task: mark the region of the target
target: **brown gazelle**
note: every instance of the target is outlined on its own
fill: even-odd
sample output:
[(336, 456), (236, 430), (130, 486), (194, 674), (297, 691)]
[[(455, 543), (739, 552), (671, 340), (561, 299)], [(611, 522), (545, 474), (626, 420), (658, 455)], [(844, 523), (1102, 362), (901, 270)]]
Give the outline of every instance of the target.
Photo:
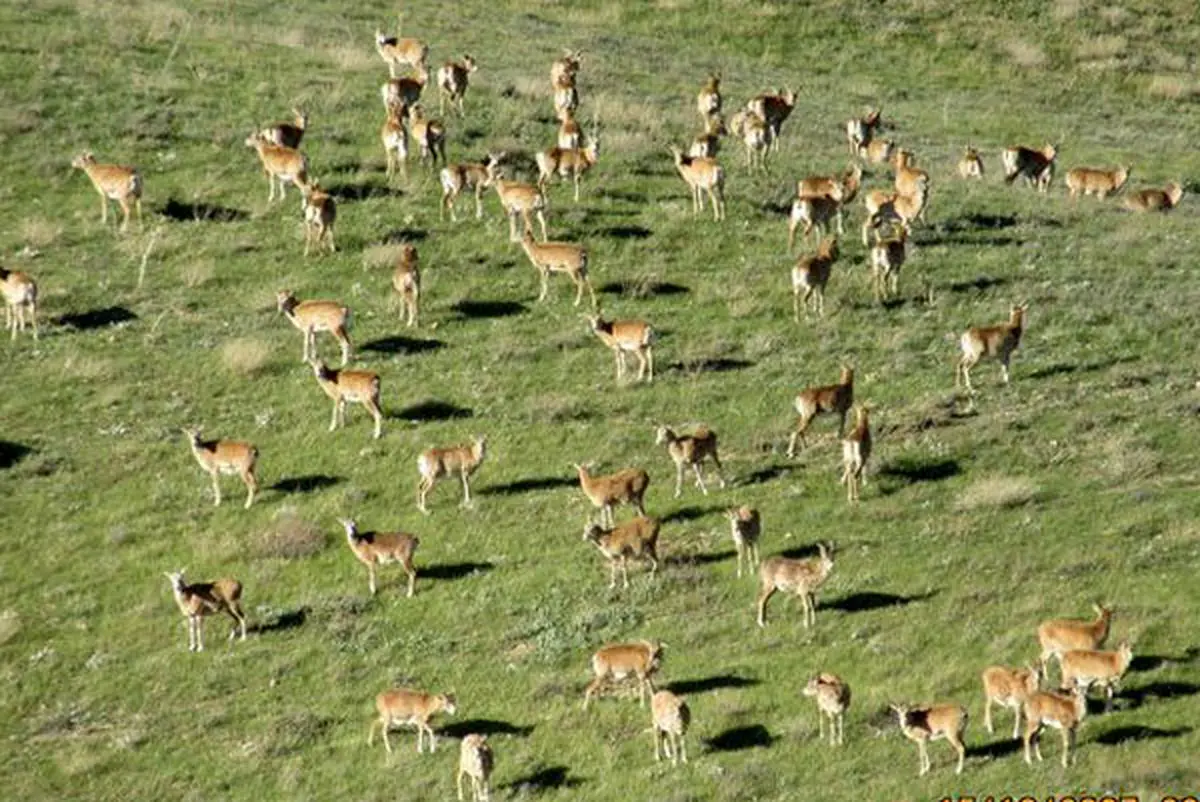
[(518, 242), (517, 225), (517, 217), (521, 216), (525, 229), (532, 229), (531, 215), (536, 215), (540, 226), (542, 242), (547, 240), (546, 224), (544, 213), (547, 206), (545, 196), (538, 186), (516, 181), (504, 180), (499, 178), (497, 165), (493, 162), (488, 166), (488, 177), (491, 184), (495, 189), (503, 210), (510, 222), (510, 242)]
[(470, 778), (472, 802), (488, 802), (490, 795), (489, 784), (495, 761), (493, 750), (487, 742), (487, 734), (472, 733), (465, 736), (460, 745), (460, 756), (456, 779), (457, 798), (461, 802), (465, 799), (463, 791), (463, 776)]
[(622, 320), (606, 321), (600, 315), (587, 317), (592, 331), (608, 348), (613, 351), (616, 363), (616, 379), (619, 384), (626, 371), (626, 353), (632, 353), (638, 359), (639, 365), (636, 381), (654, 381), (653, 346), (658, 338), (648, 323), (638, 320)]
[(556, 88), (565, 83), (573, 84), (581, 65), (583, 55), (582, 51), (572, 51), (564, 48), (563, 56), (552, 62), (550, 74), (551, 85)]
[(796, 231), (800, 224), (804, 224), (803, 238), (806, 243), (811, 233), (816, 230), (819, 236), (824, 236), (828, 229), (830, 222), (835, 222), (838, 235), (844, 234), (842, 210), (843, 204), (839, 199), (825, 195), (811, 197), (804, 196), (794, 199), (789, 213), (788, 228), (788, 253), (794, 252)]
[(777, 556), (767, 558), (759, 565), (759, 580), (760, 588), (757, 600), (757, 622), (759, 627), (766, 627), (766, 609), (769, 599), (778, 591), (792, 594), (800, 598), (802, 605), (803, 625), (807, 629), (815, 625), (816, 592), (828, 578), (834, 565), (832, 550), (832, 544), (817, 543), (818, 556), (799, 559)]
[(793, 320), (798, 323), (800, 319), (800, 307), (804, 306), (805, 316), (809, 313), (810, 298), (813, 299), (813, 307), (819, 316), (823, 317), (824, 291), (831, 274), (832, 267), (839, 255), (837, 237), (825, 238), (820, 244), (817, 253), (801, 256), (791, 271), (793, 298)]
[(655, 759), (657, 763), (660, 759), (660, 753), (675, 765), (680, 759), (684, 763), (688, 763), (685, 738), (691, 719), (690, 709), (684, 700), (668, 690), (657, 690), (651, 698), (652, 725), (655, 742)]
[(895, 173), (894, 184), (896, 192), (905, 195), (914, 195), (923, 190), (928, 191), (930, 184), (930, 178), (927, 172), (913, 165), (913, 154), (909, 151), (901, 149), (896, 151), (892, 161)]
[(693, 215), (698, 216), (703, 208), (702, 193), (707, 193), (713, 208), (714, 220), (720, 221), (725, 217), (724, 186), (724, 170), (716, 160), (711, 158), (694, 158), (684, 155), (680, 149), (672, 147), (671, 150), (676, 168), (691, 190), (693, 205)]
[(406, 325), (410, 327), (418, 325), (420, 294), (420, 274), (417, 249), (411, 244), (405, 244), (401, 249), (392, 277), (392, 286), (400, 301), (402, 317), (406, 317)]
[(303, 111), (293, 107), (292, 112), (294, 116), (293, 120), (289, 122), (280, 122), (262, 129), (261, 136), (276, 145), (295, 149), (299, 148), (309, 123), (309, 116)]
[(647, 693), (654, 694), (653, 675), (660, 669), (664, 648), (660, 643), (643, 640), (638, 642), (608, 645), (595, 652), (592, 658), (593, 680), (586, 686), (583, 709), (586, 710), (592, 697), (611, 681), (620, 681), (631, 677), (637, 679), (639, 690), (639, 705), (644, 706)]
[(368, 746), (372, 745), (375, 731), (380, 729), (386, 750), (391, 753), (392, 749), (388, 735), (390, 729), (396, 726), (411, 726), (417, 729), (417, 752), (422, 754), (425, 735), (429, 737), (431, 754), (436, 751), (437, 738), (430, 724), (432, 717), (441, 713), (452, 716), (457, 713), (457, 704), (454, 694), (433, 694), (402, 688), (381, 692), (376, 699), (377, 719), (371, 723), (368, 736)]
[(591, 476), (587, 465), (575, 464), (581, 488), (595, 508), (600, 510), (600, 526), (614, 527), (613, 507), (619, 504), (626, 503), (636, 508), (640, 516), (645, 517), (644, 496), (650, 480), (647, 472), (637, 468), (628, 468), (613, 474), (602, 476)]
[(1071, 650), (1062, 654), (1060, 665), (1062, 686), (1076, 685), (1082, 688), (1085, 693), (1094, 685), (1101, 685), (1106, 691), (1106, 711), (1111, 710), (1115, 690), (1124, 675), (1128, 670), (1133, 658), (1131, 645), (1127, 641), (1123, 641), (1116, 651), (1084, 650)]
[(961, 774), (965, 759), (965, 748), (963, 737), (968, 721), (968, 713), (965, 707), (951, 703), (911, 707), (893, 704), (891, 708), (898, 718), (899, 725), (904, 736), (917, 744), (919, 753), (919, 776), (923, 776), (931, 770), (931, 763), (926, 745), (931, 741), (945, 739), (958, 755), (956, 774)]
[(119, 230), (124, 231), (128, 228), (131, 205), (136, 211), (139, 227), (142, 223), (141, 200), (143, 192), (143, 180), (139, 171), (134, 167), (98, 163), (89, 150), (72, 159), (72, 166), (85, 172), (100, 196), (102, 215), (102, 224), (107, 224), (108, 204), (110, 199), (117, 201), (123, 213), (123, 220)]
[(1046, 193), (1052, 181), (1057, 149), (1054, 145), (1048, 144), (1040, 150), (1021, 146), (1007, 148), (1002, 153), (1002, 162), (1005, 173), (1005, 181), (1010, 184), (1019, 178), (1024, 178), (1027, 184), (1035, 186), (1040, 193)]
[(683, 476), (686, 469), (690, 468), (695, 476), (695, 482), (705, 496), (709, 494), (703, 480), (702, 465), (707, 459), (711, 459), (715, 465), (721, 488), (725, 488), (726, 484), (718, 453), (718, 436), (706, 426), (699, 426), (692, 434), (680, 436), (667, 426), (659, 426), (656, 431), (656, 445), (665, 445), (676, 469), (675, 497), (679, 498), (682, 493)]
[(445, 448), (429, 448), (420, 455), (417, 462), (420, 479), (417, 490), (417, 506), (424, 514), (429, 514), (426, 504), (427, 496), (440, 478), (456, 475), (460, 478), (463, 488), (463, 499), (460, 506), (469, 507), (471, 503), (469, 479), (480, 466), (486, 457), (486, 436), (476, 436), (471, 443)]
[(747, 574), (754, 570), (760, 563), (758, 542), (761, 536), (761, 517), (758, 510), (747, 506), (730, 508), (727, 512), (731, 525), (731, 535), (736, 549), (737, 576), (741, 579), (743, 559), (747, 566)]
[(568, 75), (560, 78), (553, 83), (553, 102), (556, 115), (566, 112), (574, 112), (579, 106), (579, 97), (574, 76)]
[(833, 385), (806, 388), (797, 395), (794, 401), (794, 406), (799, 416), (797, 428), (790, 437), (787, 454), (789, 458), (794, 457), (797, 442), (806, 445), (805, 433), (812, 420), (821, 413), (836, 413), (839, 417), (838, 440), (844, 436), (846, 418), (853, 403), (854, 370), (847, 366), (842, 366), (839, 382)]
[(535, 158), (539, 171), (538, 186), (544, 193), (546, 184), (551, 177), (556, 175), (563, 179), (571, 178), (574, 189), (574, 201), (578, 202), (580, 198), (580, 180), (597, 162), (599, 154), (599, 142), (598, 135), (594, 133), (586, 146), (582, 148), (564, 149), (557, 146), (537, 153)]
[(380, 405), (381, 384), (378, 374), (369, 371), (353, 370), (336, 370), (328, 368), (323, 362), (311, 360), (309, 362), (320, 387), (334, 403), (330, 427), (330, 431), (334, 431), (339, 425), (345, 427), (346, 409), (348, 403), (358, 403), (364, 406), (374, 419), (374, 438), (379, 439), (382, 434), (382, 411)]
[(964, 148), (962, 156), (956, 165), (956, 170), (959, 177), (963, 179), (982, 179), (984, 176), (984, 167), (980, 153), (973, 147), (969, 145)]
[(852, 165), (842, 177), (830, 176), (809, 176), (797, 182), (797, 197), (811, 197), (828, 196), (833, 198), (845, 205), (851, 203), (855, 198), (860, 187), (863, 174), (862, 166)]
[(882, 139), (874, 139), (858, 147), (858, 157), (870, 164), (885, 164), (892, 160), (896, 149), (894, 141)]
[(241, 605), (242, 585), (238, 580), (226, 578), (202, 583), (186, 583), (184, 570), (165, 574), (170, 583), (178, 607), (188, 622), (189, 651), (203, 651), (203, 618), (214, 613), (227, 613), (234, 621), (228, 640), (233, 640), (240, 633), (240, 639), (244, 641), (246, 637), (246, 620)]
[(814, 699), (818, 709), (819, 739), (824, 740), (824, 729), (825, 719), (829, 718), (829, 741), (831, 745), (844, 745), (844, 717), (851, 701), (851, 693), (849, 685), (837, 675), (829, 673), (819, 673), (811, 678), (802, 691), (803, 695)]
[(286, 197), (286, 184), (291, 183), (298, 186), (307, 182), (307, 159), (303, 153), (295, 149), (276, 145), (263, 137), (261, 133), (253, 133), (245, 140), (245, 144), (256, 151), (269, 186), (268, 202), (274, 201), (277, 182), (281, 199)]
[(248, 510), (253, 503), (258, 487), (255, 471), (259, 453), (258, 449), (250, 443), (230, 440), (202, 440), (199, 428), (184, 428), (183, 433), (189, 444), (195, 458), (205, 472), (209, 474), (212, 482), (214, 498), (214, 506), (219, 506), (222, 500), (219, 478), (221, 474), (239, 475), (247, 489), (247, 496), (244, 506)]
[(578, 306), (581, 301), (583, 292), (586, 287), (591, 299), (591, 304), (594, 309), (597, 304), (595, 293), (590, 281), (588, 271), (588, 251), (582, 246), (564, 242), (536, 242), (530, 229), (526, 229), (521, 241), (522, 247), (534, 267), (538, 271), (541, 285), (538, 301), (544, 301), (548, 292), (549, 278), (552, 273), (563, 273), (570, 277), (577, 290), (573, 305)]
[(1042, 729), (1048, 726), (1059, 730), (1062, 736), (1063, 748), (1061, 761), (1064, 768), (1068, 767), (1075, 742), (1077, 728), (1087, 714), (1087, 704), (1083, 689), (1077, 686), (1066, 692), (1039, 691), (1029, 696), (1022, 705), (1026, 721), (1024, 740), (1024, 758), (1026, 763), (1032, 765), (1031, 745), (1039, 761), (1043, 760), (1040, 748), (1040, 736)]
[(446, 62), (439, 70), (437, 74), (437, 82), (439, 93), (440, 114), (445, 115), (445, 105), (447, 98), (453, 107), (457, 108), (460, 116), (465, 116), (464, 107), (464, 99), (469, 83), (469, 76), (477, 70), (477, 64), (474, 58), (469, 54), (464, 56), (461, 62)]
[(964, 385), (968, 393), (974, 393), (970, 380), (969, 371), (983, 358), (996, 358), (1000, 363), (1003, 381), (1007, 385), (1010, 380), (1009, 364), (1013, 353), (1019, 346), (1025, 323), (1025, 315), (1028, 303), (1011, 306), (1009, 322), (985, 327), (973, 327), (964, 332), (960, 339), (961, 358), (956, 368), (956, 387)]
[(305, 227), (305, 244), (304, 255), (308, 257), (311, 246), (315, 244), (318, 250), (324, 243), (332, 254), (337, 251), (334, 236), (334, 227), (337, 216), (336, 202), (331, 195), (320, 188), (318, 182), (299, 185), (302, 195), (302, 209)]
[(640, 559), (651, 563), (650, 576), (652, 581), (658, 570), (657, 543), (662, 522), (657, 519), (642, 516), (607, 529), (591, 522), (584, 528), (583, 541), (593, 543), (610, 564), (610, 589), (615, 588), (618, 567), (622, 575), (623, 587), (629, 588), (627, 565), (628, 558)]
[(475, 163), (458, 163), (444, 167), (440, 173), (440, 180), (442, 191), (439, 219), (444, 219), (446, 210), (449, 210), (451, 219), (456, 222), (455, 201), (464, 190), (473, 190), (475, 198), (476, 218), (481, 219), (483, 214), (482, 197), (484, 190), (491, 185), (496, 168), (504, 153), (489, 153), (483, 162)]
[(394, 175), (398, 167), (404, 179), (408, 179), (407, 164), (409, 152), (409, 138), (405, 106), (397, 104), (387, 106), (387, 117), (381, 130), (380, 136), (386, 158), (386, 174), (389, 178)]
[(875, 232), (876, 242), (870, 252), (870, 265), (873, 294), (876, 301), (885, 301), (898, 295), (898, 281), (901, 268), (906, 261), (908, 228), (903, 225), (895, 226), (895, 232), (886, 238), (880, 236), (878, 228)]
[(1043, 675), (1041, 665), (1031, 663), (1028, 667), (1015, 669), (1002, 666), (991, 666), (983, 671), (981, 676), (985, 699), (984, 722), (988, 733), (993, 733), (992, 708), (993, 704), (1013, 710), (1014, 715), (1013, 732), (1012, 736), (1014, 740), (1020, 737), (1020, 725), (1022, 709), (1027, 698), (1038, 692)]
[(881, 124), (881, 109), (874, 109), (862, 118), (852, 118), (846, 122), (846, 136), (851, 155), (858, 155), (862, 148), (875, 140), (875, 135)]
[(695, 137), (688, 151), (688, 155), (693, 158), (716, 158), (720, 148), (720, 137), (729, 133), (724, 121), (719, 115), (714, 114), (706, 118), (704, 130)]
[(1049, 658), (1053, 657), (1060, 660), (1065, 652), (1073, 650), (1096, 650), (1103, 646), (1110, 632), (1113, 609), (1106, 605), (1092, 604), (1097, 617), (1093, 620), (1067, 619), (1055, 619), (1046, 621), (1039, 625), (1036, 632), (1040, 650), (1040, 661), (1044, 665)]
[(722, 108), (722, 98), (720, 92), (721, 73), (712, 73), (708, 77), (704, 85), (697, 96), (697, 108), (701, 117), (707, 119), (720, 113)]
[(306, 362), (317, 356), (316, 343), (316, 333), (323, 331), (329, 332), (340, 343), (342, 355), (342, 366), (346, 365), (350, 358), (352, 346), (348, 333), (351, 314), (350, 309), (338, 302), (320, 300), (298, 301), (290, 290), (280, 290), (277, 294), (277, 305), (279, 310), (304, 336), (302, 361)]
[(13, 271), (0, 267), (0, 293), (5, 303), (6, 328), (11, 332), (11, 339), (16, 339), (18, 331), (24, 331), (28, 322), (32, 326), (34, 339), (37, 340), (39, 336), (37, 313), (38, 288), (33, 278), (23, 271)]
[(856, 409), (856, 420), (854, 426), (842, 441), (843, 471), (840, 482), (847, 486), (847, 500), (852, 503), (859, 501), (860, 487), (866, 483), (866, 467), (872, 451), (872, 437), (870, 428), (868, 407), (860, 404)]
[(399, 532), (359, 532), (355, 521), (351, 519), (339, 519), (345, 530), (348, 544), (357, 559), (368, 568), (369, 588), (372, 596), (376, 595), (377, 590), (376, 575), (376, 566), (398, 562), (408, 577), (407, 596), (411, 598), (415, 591), (415, 583), (417, 576), (413, 561), (415, 551), (419, 545), (419, 538), (411, 534)]
[(427, 118), (421, 105), (417, 104), (410, 109), (409, 118), (409, 126), (410, 132), (419, 149), (419, 157), (422, 163), (429, 159), (432, 167), (436, 168), (439, 159), (446, 166), (445, 144), (446, 132), (443, 123), (439, 120)]
[(928, 201), (928, 193), (927, 184), (919, 183), (916, 192), (910, 195), (898, 192), (870, 191), (864, 199), (867, 215), (862, 225), (861, 232), (863, 245), (868, 246), (870, 231), (878, 232), (885, 225), (894, 224), (904, 229), (907, 236), (915, 222), (923, 217)]
[(424, 89), (428, 82), (429, 76), (426, 71), (421, 70), (416, 75), (390, 79), (381, 85), (380, 92), (381, 98), (385, 108), (399, 107), (403, 116), (407, 118), (409, 114), (409, 110), (420, 102)]
[(1079, 167), (1069, 170), (1065, 177), (1065, 182), (1068, 189), (1069, 196), (1073, 201), (1080, 194), (1086, 196), (1094, 193), (1101, 201), (1108, 196), (1121, 190), (1128, 180), (1131, 170), (1131, 166), (1123, 166), (1108, 170), (1096, 168)]
[(1142, 212), (1156, 211), (1167, 212), (1178, 206), (1184, 194), (1184, 188), (1178, 183), (1172, 182), (1162, 189), (1144, 189), (1129, 195), (1124, 199), (1123, 207), (1129, 211)]
[(771, 148), (777, 152), (779, 148), (779, 139), (783, 122), (787, 119), (795, 108), (797, 96), (790, 88), (781, 93), (761, 94), (751, 99), (747, 104), (747, 108), (754, 112), (766, 122), (771, 135)]
[(564, 150), (581, 148), (583, 141), (583, 132), (572, 110), (564, 109), (556, 112), (556, 116), (560, 122), (556, 138), (557, 147)]
[(395, 78), (397, 69), (401, 66), (409, 66), (419, 69), (424, 68), (427, 62), (429, 47), (417, 39), (409, 37), (404, 38), (388, 36), (377, 30), (375, 36), (377, 51), (388, 67), (391, 76)]
[(755, 112), (748, 110), (742, 110), (731, 115), (728, 127), (732, 134), (742, 142), (745, 156), (746, 167), (752, 170), (756, 168), (766, 171), (767, 167), (766, 162), (772, 140), (771, 132), (765, 120)]

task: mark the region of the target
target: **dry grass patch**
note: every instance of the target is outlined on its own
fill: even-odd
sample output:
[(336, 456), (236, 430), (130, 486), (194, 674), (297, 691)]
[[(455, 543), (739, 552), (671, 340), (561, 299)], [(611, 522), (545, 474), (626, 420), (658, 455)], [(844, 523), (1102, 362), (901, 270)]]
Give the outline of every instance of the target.
[(265, 342), (254, 338), (239, 338), (226, 343), (222, 347), (222, 361), (226, 368), (236, 374), (247, 377), (251, 377), (259, 373), (269, 360), (271, 352), (269, 345)]
[(1040, 68), (1046, 65), (1047, 58), (1042, 48), (1035, 44), (1014, 38), (1005, 44), (1005, 49), (1009, 57), (1016, 66), (1027, 69)]
[(1156, 474), (1161, 466), (1161, 461), (1157, 453), (1150, 448), (1128, 436), (1116, 436), (1095, 444), (1092, 450), (1092, 463), (1103, 477), (1113, 482), (1120, 482), (1147, 478)]
[(179, 279), (188, 289), (194, 289), (202, 286), (212, 280), (215, 274), (215, 262), (211, 258), (194, 261), (190, 261), (179, 267)]
[(1025, 505), (1035, 500), (1039, 490), (1033, 482), (1025, 478), (996, 476), (979, 480), (965, 489), (955, 503), (955, 509), (962, 511), (975, 511), (983, 509), (1006, 509)]
[(20, 223), (18, 230), (19, 237), (28, 245), (35, 248), (44, 248), (56, 242), (63, 233), (64, 228), (61, 224), (40, 216), (23, 219)]
[(1075, 49), (1076, 57), (1082, 61), (1112, 59), (1125, 53), (1128, 46), (1128, 41), (1126, 37), (1117, 35), (1107, 35), (1090, 38), (1080, 43)]
[(364, 268), (371, 269), (389, 268), (395, 265), (403, 248), (401, 244), (380, 245), (370, 246), (363, 250), (362, 261)]
[(6, 610), (0, 613), (0, 645), (6, 644), (14, 638), (21, 630), (21, 623), (19, 614), (14, 610)]
[(1195, 81), (1182, 76), (1160, 74), (1152, 77), (1147, 89), (1148, 93), (1153, 96), (1170, 99), (1185, 99), (1200, 94), (1200, 85)]
[(326, 536), (314, 523), (302, 518), (292, 509), (286, 509), (279, 512), (269, 528), (262, 532), (255, 543), (255, 555), (260, 558), (297, 559), (314, 555), (326, 548)]
[(1077, 16), (1082, 8), (1083, 4), (1082, 0), (1055, 0), (1052, 11), (1053, 16), (1056, 20), (1061, 21), (1069, 20)]
[(338, 69), (349, 71), (362, 71), (377, 69), (380, 60), (377, 54), (365, 48), (347, 45), (324, 47), (323, 52)]

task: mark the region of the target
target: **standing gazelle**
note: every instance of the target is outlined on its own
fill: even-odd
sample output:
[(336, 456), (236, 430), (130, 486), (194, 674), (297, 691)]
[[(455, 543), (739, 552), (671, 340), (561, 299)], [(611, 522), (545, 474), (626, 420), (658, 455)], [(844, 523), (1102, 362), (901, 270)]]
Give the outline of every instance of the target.
[(332, 334), (341, 345), (343, 367), (348, 363), (352, 347), (347, 331), (350, 320), (350, 309), (336, 301), (298, 301), (290, 290), (280, 290), (277, 294), (277, 306), (280, 311), (304, 336), (302, 361), (307, 362), (316, 357), (316, 334), (321, 331), (326, 331)]
[(464, 56), (462, 62), (446, 62), (437, 72), (437, 83), (439, 91), (439, 114), (445, 115), (446, 100), (449, 99), (452, 107), (456, 107), (460, 116), (465, 116), (463, 104), (469, 81), (469, 75), (477, 70), (477, 64), (474, 58), (469, 54)]
[(680, 759), (684, 763), (688, 763), (685, 738), (691, 719), (691, 712), (685, 701), (669, 690), (660, 690), (655, 692), (651, 698), (652, 723), (655, 740), (655, 759), (657, 763), (660, 759), (660, 752), (675, 765)]
[(672, 147), (671, 151), (677, 171), (690, 188), (693, 202), (693, 215), (698, 217), (703, 208), (702, 193), (707, 193), (713, 208), (714, 220), (719, 221), (725, 218), (725, 203), (723, 193), (725, 177), (723, 167), (713, 158), (694, 158), (687, 156), (677, 147)]
[(824, 741), (824, 728), (825, 718), (829, 718), (829, 741), (831, 745), (844, 745), (844, 715), (851, 702), (851, 693), (849, 685), (837, 675), (829, 673), (821, 673), (812, 677), (802, 690), (803, 695), (814, 699), (818, 708), (819, 738)]
[(579, 306), (585, 287), (589, 293), (593, 310), (597, 305), (596, 296), (588, 275), (588, 251), (583, 246), (565, 242), (550, 242), (536, 243), (532, 230), (526, 228), (521, 241), (522, 248), (539, 274), (541, 286), (538, 302), (544, 301), (548, 292), (549, 277), (553, 273), (564, 273), (570, 277), (577, 289), (574, 305)]
[(652, 382), (654, 377), (653, 360), (653, 346), (657, 339), (654, 331), (648, 323), (638, 320), (627, 320), (605, 321), (602, 316), (588, 316), (591, 329), (602, 342), (613, 351), (616, 363), (616, 379), (620, 383), (626, 371), (626, 352), (632, 353), (637, 357), (639, 364), (637, 381), (646, 380)]
[(255, 150), (269, 185), (268, 203), (275, 199), (277, 181), (281, 200), (286, 197), (286, 187), (289, 182), (298, 186), (307, 183), (308, 162), (306, 156), (299, 150), (277, 145), (265, 138), (261, 132), (254, 132), (245, 141), (245, 145)]
[(460, 756), (456, 779), (457, 799), (464, 802), (463, 781), (464, 775), (470, 779), (472, 802), (486, 802), (490, 799), (489, 782), (495, 763), (494, 753), (487, 741), (487, 735), (473, 733), (465, 736), (460, 745)]
[(420, 274), (417, 249), (411, 244), (405, 244), (400, 251), (392, 277), (393, 288), (400, 300), (402, 317), (406, 317), (406, 326), (411, 327), (418, 325), (420, 294)]
[(872, 440), (867, 405), (861, 405), (856, 408), (856, 421), (854, 426), (842, 441), (843, 459), (843, 471), (840, 482), (847, 486), (847, 500), (852, 503), (859, 501), (860, 486), (866, 483), (866, 465), (872, 451)]
[(482, 218), (482, 192), (491, 185), (495, 169), (504, 153), (489, 153), (483, 162), (456, 163), (443, 168), (439, 174), (442, 191), (442, 197), (439, 212), (439, 219), (444, 219), (446, 210), (449, 210), (452, 221), (458, 222), (455, 210), (455, 201), (463, 190), (470, 189), (474, 191), (477, 220)]
[(11, 271), (0, 267), (0, 293), (5, 303), (6, 328), (10, 330), (12, 339), (16, 339), (18, 330), (23, 331), (26, 327), (28, 314), (28, 322), (32, 323), (34, 340), (38, 340), (37, 301), (38, 291), (37, 284), (27, 273), (20, 271)]
[(323, 243), (327, 245), (331, 254), (337, 251), (334, 239), (334, 226), (337, 215), (336, 202), (331, 195), (320, 188), (315, 180), (307, 184), (299, 184), (303, 199), (301, 204), (305, 228), (305, 242), (304, 255), (308, 256), (312, 245), (315, 244), (319, 249)]
[(188, 621), (189, 651), (203, 651), (202, 619), (211, 614), (225, 612), (235, 620), (229, 636), (231, 641), (240, 633), (240, 639), (244, 641), (246, 637), (246, 619), (240, 603), (242, 584), (236, 579), (220, 579), (210, 582), (189, 584), (184, 580), (185, 569), (171, 573), (163, 572), (171, 584), (174, 597), (181, 612)]
[(354, 370), (334, 370), (327, 367), (322, 361), (309, 361), (320, 387), (334, 403), (330, 431), (334, 431), (339, 425), (345, 427), (346, 407), (349, 402), (362, 404), (372, 416), (374, 420), (374, 438), (379, 439), (382, 434), (382, 411), (380, 405), (381, 386), (379, 376), (374, 372)]
[(398, 166), (404, 181), (408, 179), (407, 163), (409, 152), (409, 139), (407, 123), (405, 118), (406, 112), (405, 106), (401, 104), (389, 104), (387, 108), (387, 117), (381, 130), (380, 136), (386, 158), (386, 175), (389, 179), (394, 175)]
[(212, 482), (215, 506), (219, 506), (222, 499), (219, 478), (221, 474), (238, 474), (248, 490), (244, 508), (249, 509), (253, 503), (258, 487), (255, 471), (259, 453), (258, 449), (250, 443), (230, 440), (202, 440), (199, 428), (186, 428), (182, 430), (190, 446), (194, 456), (204, 471), (210, 475)]
[(990, 326), (970, 328), (961, 335), (960, 344), (962, 355), (956, 369), (956, 388), (965, 385), (967, 392), (973, 396), (974, 392), (970, 380), (969, 371), (983, 358), (996, 358), (1000, 363), (1004, 385), (1010, 382), (1009, 364), (1013, 353), (1019, 346), (1023, 332), (1024, 318), (1028, 303), (1011, 306), (1009, 322)]
[(502, 180), (499, 176), (497, 164), (493, 160), (488, 166), (488, 180), (495, 189), (503, 210), (510, 223), (510, 242), (518, 242), (517, 225), (518, 215), (523, 219), (525, 229), (532, 229), (531, 214), (535, 214), (540, 225), (542, 242), (547, 240), (546, 222), (544, 213), (547, 206), (545, 196), (538, 186), (516, 181)]
[(737, 572), (738, 579), (742, 576), (742, 564), (745, 559), (748, 574), (760, 563), (758, 543), (761, 535), (761, 518), (759, 510), (746, 506), (728, 509), (727, 513), (731, 523), (731, 534), (736, 550)]
[(967, 708), (951, 703), (911, 707), (893, 704), (890, 708), (897, 716), (903, 735), (917, 744), (920, 764), (919, 777), (930, 772), (931, 764), (927, 749), (927, 742), (945, 739), (958, 755), (956, 774), (962, 774), (965, 758), (965, 748), (963, 737), (968, 721)]
[(705, 496), (709, 494), (704, 482), (701, 466), (705, 460), (711, 459), (716, 467), (721, 489), (726, 488), (726, 483), (718, 455), (717, 434), (704, 426), (700, 426), (693, 434), (680, 436), (667, 426), (659, 426), (656, 431), (656, 445), (666, 445), (668, 453), (675, 465), (676, 471), (675, 497), (679, 498), (682, 493), (682, 483), (685, 470), (690, 467), (695, 477), (695, 482)]
[(134, 167), (98, 163), (89, 150), (72, 159), (72, 167), (83, 170), (92, 182), (101, 199), (102, 224), (107, 224), (108, 203), (110, 199), (117, 201), (123, 213), (123, 220), (119, 230), (124, 231), (128, 228), (131, 205), (135, 208), (140, 228), (142, 221), (141, 199), (143, 190), (143, 180), (139, 171)]
[(485, 459), (487, 452), (487, 440), (485, 436), (476, 436), (471, 443), (447, 448), (430, 448), (423, 452), (418, 459), (417, 464), (420, 478), (417, 490), (417, 505), (422, 513), (429, 514), (426, 504), (427, 496), (440, 478), (458, 474), (463, 487), (463, 500), (461, 506), (469, 507), (471, 503), (469, 480)]
[(415, 591), (416, 572), (413, 562), (414, 553), (419, 545), (419, 538), (412, 534), (397, 532), (359, 532), (355, 521), (351, 519), (339, 519), (345, 530), (348, 544), (357, 559), (368, 568), (369, 586), (372, 597), (377, 593), (376, 574), (376, 566), (391, 563), (399, 563), (408, 577), (407, 596), (411, 598)]
[(797, 559), (780, 556), (771, 557), (761, 563), (759, 570), (760, 590), (757, 600), (757, 622), (760, 627), (766, 627), (766, 609), (769, 599), (778, 591), (794, 594), (800, 598), (803, 606), (803, 624), (806, 630), (815, 624), (816, 592), (828, 578), (834, 565), (831, 546), (818, 542), (818, 557)]

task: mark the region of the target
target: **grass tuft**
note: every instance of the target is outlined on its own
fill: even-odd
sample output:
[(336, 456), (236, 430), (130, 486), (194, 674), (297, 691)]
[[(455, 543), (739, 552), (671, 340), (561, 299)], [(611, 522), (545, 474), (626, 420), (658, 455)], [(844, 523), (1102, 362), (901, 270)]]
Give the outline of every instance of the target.
[(1027, 478), (996, 476), (976, 481), (967, 487), (959, 496), (955, 504), (956, 509), (967, 512), (991, 509), (1003, 509), (1023, 506), (1035, 500), (1039, 492), (1037, 486)]
[(327, 545), (326, 534), (312, 522), (301, 517), (289, 508), (279, 512), (269, 527), (262, 532), (255, 545), (256, 556), (261, 559), (275, 559), (292, 560), (310, 557), (324, 550)]
[(228, 342), (223, 345), (221, 351), (222, 361), (226, 368), (233, 373), (245, 377), (252, 377), (260, 373), (269, 362), (272, 353), (271, 348), (265, 341), (252, 338), (240, 338)]

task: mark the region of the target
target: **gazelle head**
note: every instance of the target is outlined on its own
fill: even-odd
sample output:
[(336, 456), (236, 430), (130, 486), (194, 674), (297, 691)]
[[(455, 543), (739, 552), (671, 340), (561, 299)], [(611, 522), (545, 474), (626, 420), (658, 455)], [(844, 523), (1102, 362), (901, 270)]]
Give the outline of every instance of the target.
[(96, 163), (96, 161), (93, 153), (90, 151), (85, 151), (77, 156), (72, 160), (72, 167), (78, 169), (83, 169)]
[(181, 569), (175, 572), (164, 572), (164, 576), (166, 576), (171, 584), (173, 591), (180, 592), (185, 588), (185, 578), (186, 569)]

